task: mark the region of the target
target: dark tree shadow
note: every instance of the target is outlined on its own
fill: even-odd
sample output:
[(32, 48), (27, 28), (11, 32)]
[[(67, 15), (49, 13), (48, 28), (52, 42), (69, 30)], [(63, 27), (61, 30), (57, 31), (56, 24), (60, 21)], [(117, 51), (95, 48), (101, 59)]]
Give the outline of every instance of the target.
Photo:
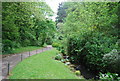
[(98, 74), (97, 72), (93, 72), (88, 70), (88, 68), (87, 68), (83, 65), (79, 65), (75, 67), (75, 69), (80, 71), (82, 76), (86, 79), (99, 79)]

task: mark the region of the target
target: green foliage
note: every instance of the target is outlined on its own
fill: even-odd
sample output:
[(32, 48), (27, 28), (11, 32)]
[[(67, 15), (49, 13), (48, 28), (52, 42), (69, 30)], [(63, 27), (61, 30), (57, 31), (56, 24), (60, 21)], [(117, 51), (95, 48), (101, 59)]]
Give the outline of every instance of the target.
[(114, 81), (115, 79), (117, 81), (118, 79), (118, 74), (115, 73), (111, 73), (109, 72), (104, 74), (100, 73), (99, 76), (100, 74), (100, 79), (103, 81), (110, 80)]
[(80, 75), (81, 74), (80, 71), (75, 71), (76, 76), (77, 75)]
[(36, 55), (34, 55), (24, 60), (18, 64), (17, 65), (12, 71), (11, 74), (13, 74), (9, 76), (9, 79), (79, 79), (79, 77), (77, 77), (74, 73), (69, 70), (69, 68), (64, 65), (64, 64), (53, 59), (51, 58), (53, 57), (57, 54), (55, 53), (60, 53), (55, 49), (51, 49), (53, 50), (46, 51)]
[[(3, 52), (8, 51), (9, 51), (15, 47), (25, 46), (31, 46), (29, 45), (38, 46), (43, 46), (45, 42), (46, 43), (51, 44), (52, 42), (52, 37), (54, 36), (55, 28), (55, 22), (54, 22), (48, 18), (53, 14), (53, 13), (49, 6), (44, 2), (3, 2), (2, 5), (3, 8), (2, 13), (2, 29), (3, 47)], [(9, 45), (5, 45), (8, 44), (5, 42), (10, 42), (10, 44)], [(5, 41), (8, 40), (10, 41)], [(16, 46), (15, 45), (16, 43)], [(4, 47), (5, 46), (7, 47)]]
[(57, 42), (53, 42), (52, 45), (53, 47), (57, 48), (57, 50), (61, 51), (62, 50), (62, 46), (60, 42), (61, 41)]
[[(68, 43), (68, 53), (71, 58), (72, 61), (75, 62), (79, 63), (81, 62), (83, 63), (92, 70), (101, 71), (109, 70), (105, 68), (106, 65), (102, 58), (103, 58), (103, 56), (107, 53), (109, 53), (112, 49), (116, 49), (120, 48), (118, 46), (118, 44), (116, 44), (117, 39), (116, 37), (108, 36), (104, 36), (104, 34), (100, 33), (96, 32), (98, 33), (90, 33), (88, 34), (84, 33), (86, 34), (82, 36), (74, 35), (73, 37), (71, 36), (72, 37), (67, 40), (69, 40)], [(117, 68), (117, 65), (116, 66)]]
[(43, 47), (47, 47), (47, 45), (48, 44), (44, 43)]
[(61, 60), (62, 58), (62, 56), (63, 55), (59, 54), (55, 56), (55, 60)]
[[(119, 32), (117, 32), (119, 27), (118, 22), (119, 22), (118, 18), (119, 16), (118, 11), (119, 13), (119, 6), (120, 6), (118, 2), (109, 2), (103, 3), (105, 2), (73, 2), (71, 7), (70, 5), (68, 9), (67, 10), (67, 17), (66, 17), (64, 22), (58, 24), (58, 30), (61, 36), (62, 36), (61, 45), (70, 57), (70, 60), (74, 63), (82, 63), (92, 70), (95, 71), (99, 72), (100, 71), (106, 72), (107, 71), (111, 71), (110, 67), (110, 65), (106, 64), (109, 63), (111, 63), (111, 61), (107, 62), (107, 63), (103, 60), (104, 55), (108, 54), (109, 53), (114, 49), (118, 50), (119, 52), (120, 48), (118, 44), (119, 35), (118, 37)], [(114, 61), (115, 65), (111, 66), (113, 67), (120, 67), (118, 63), (116, 62), (118, 61), (116, 58)], [(111, 57), (113, 60), (115, 56), (111, 54), (110, 54), (109, 58), (107, 58), (108, 61)], [(112, 72), (116, 72), (117, 68), (112, 68), (115, 70)], [(117, 72), (118, 73), (119, 73), (119, 69)], [(65, 3), (68, 4), (70, 3)], [(118, 66), (116, 65), (118, 64)]]
[(61, 59), (61, 62), (65, 63), (67, 61), (65, 59)]
[[(73, 34), (77, 32), (80, 32), (81, 34), (85, 32), (87, 28), (88, 29), (93, 30), (95, 29), (99, 31), (104, 32), (107, 34), (114, 34), (118, 35), (117, 33), (119, 32), (114, 32), (117, 31), (118, 25), (117, 27), (118, 21), (118, 17), (117, 12), (119, 12), (118, 10), (118, 6), (119, 6), (117, 2), (113, 3), (109, 3), (108, 1), (108, 3), (96, 2), (75, 2), (77, 3), (72, 3), (72, 5), (75, 5), (69, 9), (67, 14), (68, 14), (66, 18), (64, 29), (66, 36), (70, 36), (68, 35)], [(114, 29), (115, 31), (113, 31)], [(113, 6), (110, 6), (111, 5)]]
[(64, 57), (66, 54), (66, 52), (62, 44), (60, 43), (55, 42), (51, 44), (53, 45), (52, 46), (56, 48), (58, 49), (56, 50), (59, 50), (63, 55)]
[(66, 11), (65, 10), (69, 7), (64, 4), (66, 3), (62, 3), (60, 4), (59, 5), (59, 6), (57, 15), (56, 20), (57, 23), (63, 22), (65, 17), (66, 17)]
[[(88, 41), (85, 46), (85, 48), (86, 52), (87, 52), (85, 57), (86, 63), (86, 65), (91, 65), (89, 66), (92, 70), (96, 70), (95, 69), (94, 67), (98, 67), (96, 68), (99, 72), (100, 71), (108, 70), (104, 67), (105, 65), (103, 59), (102, 60), (103, 55), (109, 52), (113, 49), (118, 49), (118, 45), (116, 45), (116, 43), (117, 39), (115, 37), (103, 36), (102, 34), (102, 37), (99, 33), (98, 35), (96, 33), (91, 40), (90, 38), (90, 42), (88, 38)], [(99, 34), (99, 38), (98, 36)]]
[(65, 63), (65, 65), (69, 65), (70, 64), (69, 59), (61, 59), (61, 62)]
[(25, 47), (30, 45), (30, 40), (26, 39), (25, 40), (24, 39), (22, 43), (24, 44), (21, 46)]
[(31, 45), (36, 46), (43, 46), (44, 44), (43, 45), (41, 41), (43, 40), (39, 39), (38, 40), (34, 40), (34, 43), (32, 40), (30, 43)]
[(52, 46), (55, 47), (59, 47), (60, 46), (59, 43), (53, 43)]
[(5, 40), (1, 43), (3, 43), (3, 48), (1, 48), (5, 51), (3, 52), (7, 51), (5, 52), (10, 52), (11, 53), (13, 49), (13, 44), (11, 40)]
[(120, 63), (120, 57), (119, 52), (115, 49), (113, 49), (110, 53), (106, 54), (103, 56), (103, 60), (107, 67), (107, 69), (108, 69), (112, 72), (120, 73), (120, 65), (119, 67)]

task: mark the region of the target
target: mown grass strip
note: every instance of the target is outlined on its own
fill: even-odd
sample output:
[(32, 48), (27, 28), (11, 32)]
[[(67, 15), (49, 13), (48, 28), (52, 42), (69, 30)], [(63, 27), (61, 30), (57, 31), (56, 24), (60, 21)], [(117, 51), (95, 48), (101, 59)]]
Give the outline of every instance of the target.
[(32, 56), (24, 60), (15, 67), (11, 73), (11, 76), (8, 78), (13, 79), (80, 79), (72, 72), (71, 72), (69, 68), (67, 68), (69, 67), (60, 62), (53, 59), (53, 57), (59, 52), (55, 49), (51, 49), (53, 50), (46, 51), (42, 53), (35, 55)]
[(20, 53), (30, 51), (36, 50), (41, 48), (43, 47), (32, 46), (29, 46), (25, 47), (16, 48), (11, 52), (13, 53), (3, 53), (3, 55), (12, 54)]

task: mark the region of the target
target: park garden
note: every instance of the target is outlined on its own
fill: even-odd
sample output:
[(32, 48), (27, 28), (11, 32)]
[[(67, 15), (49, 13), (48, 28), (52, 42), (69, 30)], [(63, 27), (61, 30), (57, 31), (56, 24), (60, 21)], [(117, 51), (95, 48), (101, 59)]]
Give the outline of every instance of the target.
[(3, 2), (2, 5), (2, 53), (7, 56), (9, 54), (11, 55), (17, 53), (44, 48), (48, 45), (52, 45), (53, 49), (37, 54), (25, 59), (14, 67), (10, 73), (9, 78), (12, 79), (82, 79), (86, 80), (87, 79), (92, 80), (96, 79), (105, 80), (107, 79), (112, 80), (116, 80), (120, 79), (120, 45), (119, 47), (120, 41), (120, 2), (63, 2), (59, 4), (58, 12), (57, 14), (56, 21), (54, 21), (50, 18), (54, 15), (54, 13), (51, 8), (44, 2)]

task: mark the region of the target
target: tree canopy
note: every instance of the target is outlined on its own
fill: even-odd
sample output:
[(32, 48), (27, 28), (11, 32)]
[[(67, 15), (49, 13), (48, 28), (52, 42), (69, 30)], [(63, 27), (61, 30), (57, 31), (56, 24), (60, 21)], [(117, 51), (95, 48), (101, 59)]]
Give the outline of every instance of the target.
[[(96, 72), (114, 72), (119, 73), (120, 71), (118, 64), (119, 65), (120, 58), (113, 59), (115, 58), (113, 57), (119, 57), (120, 49), (119, 44), (120, 44), (119, 40), (120, 36), (119, 37), (120, 31), (119, 32), (120, 22), (119, 20), (120, 14), (119, 15), (120, 10), (120, 6), (119, 2), (65, 2), (64, 4), (68, 5), (69, 6), (66, 10), (66, 17), (62, 18), (64, 16), (58, 16), (61, 21), (60, 17), (61, 18), (65, 20), (63, 21), (58, 23), (58, 28), (59, 34), (58, 40), (61, 41), (57, 44), (54, 45), (56, 45), (60, 48), (59, 50), (64, 54), (68, 55), (70, 58), (71, 62), (79, 64), (80, 63), (86, 64), (85, 65), (85, 66)], [(64, 14), (65, 12), (62, 13), (62, 8), (60, 7), (61, 10), (57, 10), (59, 11), (58, 13)], [(62, 40), (59, 39), (62, 37)], [(110, 67), (111, 65), (112, 69)], [(64, 7), (63, 10), (64, 12)], [(109, 60), (112, 59), (111, 61)], [(114, 66), (113, 64), (114, 62)]]
[[(3, 46), (3, 50), (4, 52), (9, 50), (9, 51), (16, 47), (32, 45), (41, 46), (46, 42), (45, 40), (51, 37), (52, 37), (53, 34), (55, 29), (55, 23), (48, 17), (52, 16), (53, 12), (48, 5), (44, 2), (3, 2), (2, 4), (3, 8), (2, 13), (2, 30)], [(52, 39), (48, 40), (51, 41), (51, 40)]]

